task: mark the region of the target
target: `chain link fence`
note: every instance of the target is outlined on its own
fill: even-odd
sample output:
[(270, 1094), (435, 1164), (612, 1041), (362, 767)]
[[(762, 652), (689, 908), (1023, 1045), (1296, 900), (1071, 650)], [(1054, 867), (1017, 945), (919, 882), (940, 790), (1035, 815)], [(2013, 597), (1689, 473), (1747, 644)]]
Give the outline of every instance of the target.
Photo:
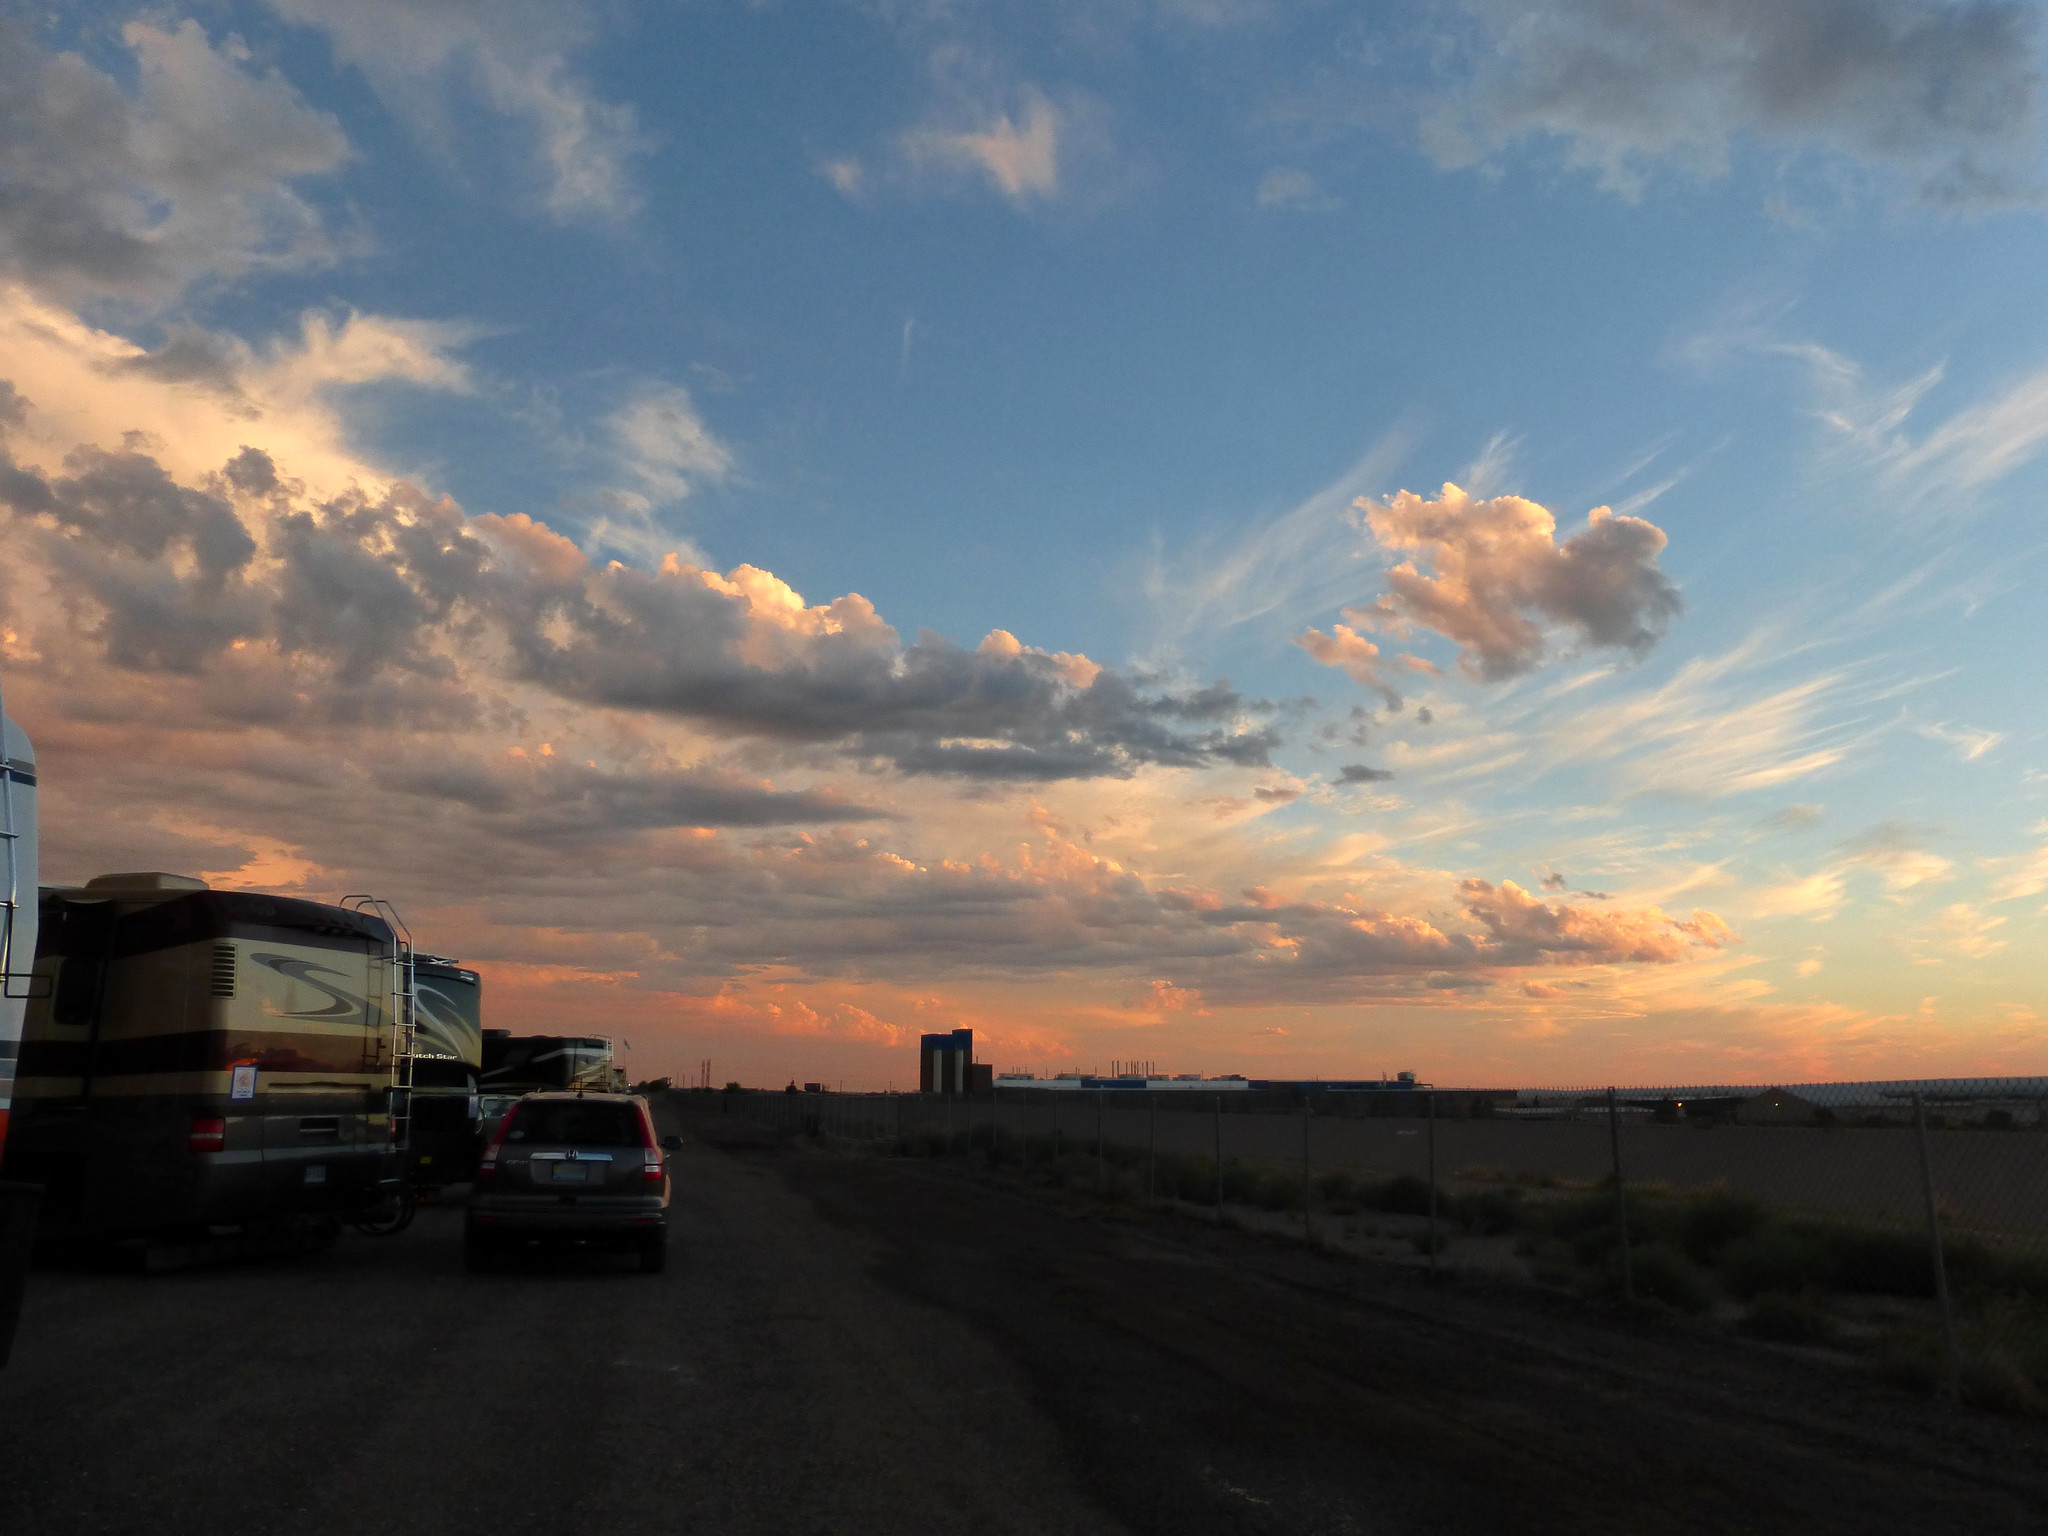
[(1303, 1239), (1327, 1250), (1474, 1280), (1553, 1287), (1732, 1328), (1778, 1343), (1866, 1355), (1887, 1374), (1950, 1395), (2025, 1412), (2048, 1409), (2048, 1078), (1741, 1087), (1235, 1092), (1004, 1089), (991, 1096), (728, 1093), (720, 1108), (831, 1141), (905, 1155), (960, 1157), (1013, 1176)]

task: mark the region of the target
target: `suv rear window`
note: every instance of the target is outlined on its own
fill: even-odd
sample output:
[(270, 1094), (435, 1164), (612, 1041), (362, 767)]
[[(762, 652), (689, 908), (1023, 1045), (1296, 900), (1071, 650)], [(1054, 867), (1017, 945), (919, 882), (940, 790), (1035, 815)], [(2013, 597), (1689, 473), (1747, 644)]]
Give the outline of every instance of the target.
[(519, 1106), (506, 1136), (507, 1142), (556, 1146), (639, 1146), (643, 1140), (641, 1120), (637, 1105), (614, 1102), (543, 1101)]

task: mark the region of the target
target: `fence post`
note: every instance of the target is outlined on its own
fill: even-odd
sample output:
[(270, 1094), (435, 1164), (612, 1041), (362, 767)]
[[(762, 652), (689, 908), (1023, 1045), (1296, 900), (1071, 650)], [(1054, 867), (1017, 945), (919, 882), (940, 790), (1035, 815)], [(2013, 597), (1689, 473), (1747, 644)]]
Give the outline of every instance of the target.
[(1426, 1114), (1427, 1182), (1428, 1186), (1428, 1266), (1431, 1276), (1435, 1277), (1438, 1271), (1439, 1232), (1436, 1145), (1436, 1095), (1433, 1089), (1427, 1093)]
[(1959, 1397), (1959, 1362), (1951, 1298), (1947, 1280), (1941, 1227), (1931, 1165), (1931, 1158), (1923, 1094), (1917, 1091), (1913, 1095), (1920, 1170), (1936, 1293), (1941, 1317), (1943, 1341), (1943, 1363), (1938, 1385), (1938, 1393), (1944, 1400), (1953, 1401)]
[(1634, 1300), (1632, 1265), (1619, 1135), (1618, 1104), (1616, 1090), (1612, 1085), (1607, 1092), (1609, 1125), (1623, 1299), (1632, 1307)]
[(1148, 1207), (1156, 1206), (1156, 1153), (1157, 1099), (1148, 1092), (1148, 1142), (1147, 1155), (1146, 1198)]
[(1222, 1153), (1222, 1093), (1218, 1091), (1213, 1100), (1215, 1196), (1216, 1218), (1219, 1225), (1224, 1222), (1224, 1187)]

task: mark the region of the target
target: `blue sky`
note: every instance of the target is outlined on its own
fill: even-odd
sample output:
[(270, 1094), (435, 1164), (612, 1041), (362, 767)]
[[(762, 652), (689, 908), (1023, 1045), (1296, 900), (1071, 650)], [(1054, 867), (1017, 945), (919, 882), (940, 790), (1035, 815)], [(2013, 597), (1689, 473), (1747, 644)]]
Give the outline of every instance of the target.
[[(2038, 8), (1999, 0), (1567, 0), (1530, 17), (1497, 0), (1358, 8), (1229, 0), (986, 5), (273, 3), (18, 15), (1, 38), (26, 111), (0, 152), (1, 369), (22, 401), (8, 450), (48, 490), (11, 501), (10, 678), (59, 769), (47, 847), (69, 874), (159, 861), (244, 885), (388, 890), (490, 973), (508, 1018), (619, 1018), (678, 1059), (883, 1080), (917, 1028), (972, 1022), (1004, 1062), (1049, 1067), (1140, 1055), (1192, 1067), (1668, 1078), (2022, 1068), (2042, 1044), (2031, 954), (2048, 877), (2038, 690), (2041, 450), (2048, 442)], [(162, 472), (147, 533), (75, 456), (83, 445)], [(194, 496), (218, 496), (253, 553), (209, 568)], [(274, 492), (220, 470), (245, 445), (296, 485)], [(467, 574), (436, 576), (409, 541), (433, 527)]]

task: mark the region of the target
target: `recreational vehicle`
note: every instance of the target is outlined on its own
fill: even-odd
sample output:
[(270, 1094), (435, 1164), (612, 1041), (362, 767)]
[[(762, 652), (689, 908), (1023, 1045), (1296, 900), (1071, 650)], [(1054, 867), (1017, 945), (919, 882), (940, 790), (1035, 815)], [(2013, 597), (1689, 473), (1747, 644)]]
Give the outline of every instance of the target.
[(414, 958), (414, 1025), (409, 1097), (407, 1166), (414, 1183), (425, 1186), (470, 1178), (480, 1151), (479, 1078), (482, 1068), (481, 986), (477, 973), (444, 956), (419, 955)]
[(507, 1030), (484, 1030), (482, 1088), (493, 1095), (552, 1090), (599, 1092), (612, 1091), (616, 1078), (611, 1040), (601, 1037), (512, 1036)]
[(103, 875), (78, 888), (45, 888), (3, 1176), (44, 1185), (42, 1228), (58, 1237), (114, 1238), (229, 1228), (259, 1231), (309, 1225), (299, 1218), (358, 1214), (388, 1195), (400, 1179), (394, 1105), (403, 1050), (408, 955), (379, 911), (245, 892), (216, 892), (194, 877), (150, 873)]
[[(28, 738), (0, 704), (0, 881), (0, 1002), (0, 1147), (6, 1142), (18, 1050), (31, 986), (38, 925), (36, 787), (35, 759)], [(8, 1358), (18, 1316), (36, 1218), (38, 1192), (30, 1187), (0, 1184), (0, 1365)]]

